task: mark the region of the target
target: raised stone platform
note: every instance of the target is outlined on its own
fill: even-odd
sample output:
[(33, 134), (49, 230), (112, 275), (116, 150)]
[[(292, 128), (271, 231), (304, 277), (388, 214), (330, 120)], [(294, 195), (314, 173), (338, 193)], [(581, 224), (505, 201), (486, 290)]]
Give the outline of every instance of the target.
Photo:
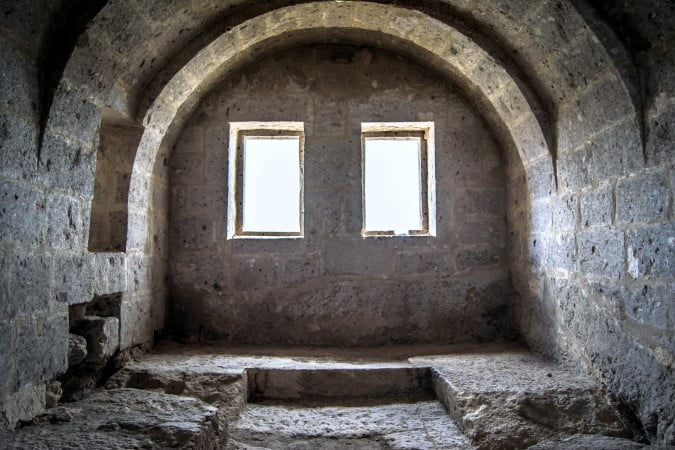
[[(633, 437), (615, 406), (605, 396), (599, 385), (591, 378), (557, 366), (511, 344), (463, 346), (394, 347), (371, 349), (285, 349), (250, 347), (198, 347), (164, 344), (138, 362), (134, 360), (108, 380), (106, 386), (114, 392), (135, 392), (139, 389), (154, 390), (154, 395), (180, 399), (195, 397), (193, 406), (211, 404), (210, 429), (188, 419), (191, 429), (213, 433), (211, 441), (197, 433), (191, 439), (211, 445), (227, 434), (231, 437), (230, 448), (466, 448), (526, 448), (549, 440), (549, 448), (568, 445), (565, 440), (577, 434), (592, 435), (583, 442), (604, 436)], [(60, 427), (67, 430), (67, 425), (47, 425), (47, 430)], [(30, 432), (27, 428), (16, 434), (23, 436)], [(133, 414), (145, 414), (142, 408)], [(149, 427), (131, 427), (143, 431)]]

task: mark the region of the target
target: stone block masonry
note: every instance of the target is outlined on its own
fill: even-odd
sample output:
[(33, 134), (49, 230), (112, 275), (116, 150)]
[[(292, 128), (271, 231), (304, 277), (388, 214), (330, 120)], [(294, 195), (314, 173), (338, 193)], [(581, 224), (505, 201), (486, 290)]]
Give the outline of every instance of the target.
[[(386, 52), (357, 47), (317, 46), (283, 53), (262, 61), (226, 80), (202, 102), (177, 141), (171, 161), (170, 241), (171, 245), (171, 294), (177, 314), (171, 319), (186, 339), (213, 338), (235, 343), (327, 345), (377, 345), (397, 343), (444, 342), (493, 339), (501, 335), (507, 324), (505, 303), (510, 290), (505, 249), (504, 176), (501, 157), (487, 127), (456, 91), (414, 63)], [(217, 136), (227, 136), (228, 121), (300, 121), (305, 123), (305, 238), (265, 240), (225, 239), (227, 186), (227, 142)], [(437, 180), (437, 237), (362, 238), (361, 123), (375, 121), (410, 122), (431, 120), (435, 123)]]

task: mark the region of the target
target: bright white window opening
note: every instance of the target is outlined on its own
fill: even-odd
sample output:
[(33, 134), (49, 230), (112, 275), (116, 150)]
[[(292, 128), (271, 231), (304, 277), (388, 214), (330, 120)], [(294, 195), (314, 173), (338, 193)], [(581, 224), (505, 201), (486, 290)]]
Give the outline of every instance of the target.
[(362, 236), (435, 236), (435, 170), (433, 148), (433, 123), (366, 123), (362, 124), (363, 164), (363, 212), (364, 218)]
[(285, 238), (303, 237), (303, 148), (304, 140), (302, 123), (292, 122), (245, 122), (230, 123), (229, 187), (228, 222), (228, 238)]

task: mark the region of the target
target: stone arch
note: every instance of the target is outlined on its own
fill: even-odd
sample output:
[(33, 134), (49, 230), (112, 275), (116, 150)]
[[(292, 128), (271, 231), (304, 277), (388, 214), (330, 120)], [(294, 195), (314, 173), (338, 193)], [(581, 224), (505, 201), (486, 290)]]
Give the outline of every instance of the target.
[[(154, 218), (148, 208), (151, 196), (153, 171), (158, 165), (160, 153), (165, 155), (181, 125), (208, 90), (228, 74), (252, 59), (274, 49), (315, 42), (337, 41), (372, 45), (395, 51), (424, 62), (446, 76), (477, 101), (478, 108), (491, 125), (504, 145), (528, 174), (536, 174), (525, 183), (529, 190), (525, 195), (546, 205), (555, 189), (553, 161), (538, 119), (518, 83), (500, 63), (474, 42), (451, 26), (418, 11), (368, 2), (327, 3), (317, 2), (296, 5), (272, 11), (249, 20), (229, 30), (199, 52), (168, 82), (146, 114), (143, 123), (145, 130), (138, 148), (132, 174), (129, 199), (129, 228), (134, 220), (136, 231), (127, 241), (127, 250), (138, 256), (128, 263), (128, 278), (143, 276), (152, 278), (148, 268), (157, 265), (157, 257), (149, 254), (146, 248), (150, 243), (148, 223)], [(139, 301), (130, 293), (128, 302)], [(137, 310), (137, 322), (147, 320), (140, 317)]]
[(251, 58), (268, 47), (284, 46), (333, 37), (345, 39), (347, 31), (351, 39), (403, 52), (419, 59), (431, 59), (431, 65), (448, 76), (472, 95), (480, 98), (479, 107), (518, 154), (523, 164), (541, 171), (540, 178), (549, 182), (549, 193), (553, 190), (553, 171), (551, 155), (536, 117), (517, 83), (501, 65), (483, 49), (453, 27), (417, 11), (367, 2), (329, 3), (320, 2), (296, 5), (269, 12), (246, 22), (225, 33), (200, 52), (170, 80), (147, 113), (144, 121), (145, 129), (136, 158), (131, 189), (135, 194), (130, 200), (130, 209), (142, 211), (148, 187), (144, 180), (151, 173), (157, 151), (170, 140), (171, 133), (210, 87), (242, 62)]
[[(523, 161), (527, 169), (513, 176), (526, 179), (527, 190), (513, 193), (529, 197), (525, 206), (511, 220), (545, 218), (532, 223), (535, 234), (545, 235), (552, 231), (553, 193), (566, 194), (639, 170), (642, 164), (640, 128), (625, 80), (594, 33), (571, 3), (541, 0), (524, 5), (498, 1), (499, 14), (493, 14), (493, 5), (476, 5), (457, 0), (446, 0), (441, 7), (471, 24), (489, 40), (500, 41), (499, 46), (513, 55), (519, 69), (550, 111), (555, 136), (549, 151), (536, 150), (533, 157)], [(55, 167), (46, 184), (71, 190), (87, 200), (91, 195), (93, 180), (80, 177), (72, 181), (61, 172), (71, 159), (92, 163), (90, 144), (96, 135), (100, 108), (110, 107), (132, 118), (135, 113), (134, 104), (140, 101), (143, 83), (137, 81), (147, 75), (153, 54), (170, 54), (189, 41), (178, 37), (162, 23), (153, 20), (140, 5), (112, 3), (104, 8), (87, 32), (88, 44), (76, 48), (65, 70), (52, 108), (60, 113), (50, 115), (41, 156)], [(164, 102), (155, 101), (145, 120), (152, 127), (141, 146), (129, 197), (130, 219), (140, 231), (131, 236), (129, 248), (132, 252), (147, 245), (148, 239), (144, 202), (147, 198), (151, 163), (139, 155), (148, 156), (148, 143), (171, 141), (157, 134), (164, 119), (185, 115), (191, 103), (196, 103), (207, 84), (199, 85), (199, 60), (205, 68), (209, 58), (205, 48), (175, 75), (163, 91)], [(352, 7), (379, 19), (370, 34), (376, 44), (385, 45), (391, 42), (382, 38), (392, 26), (390, 11), (395, 8), (384, 3), (337, 4), (322, 2), (300, 4), (266, 13), (248, 21), (261, 24), (260, 17), (287, 18), (297, 25), (292, 34), (323, 33), (330, 19), (333, 33), (364, 26), (362, 17), (348, 12)], [(533, 298), (523, 302), (525, 309), (538, 303), (543, 292), (542, 274), (554, 249), (546, 253), (532, 247), (533, 240), (521, 233), (513, 244), (517, 272), (524, 274), (534, 270), (539, 277), (516, 279), (516, 286)], [(173, 28), (181, 24), (197, 29), (243, 5), (237, 1), (197, 6), (193, 3), (149, 7)], [(536, 112), (537, 106), (526, 104), (524, 95), (508, 96), (523, 80), (510, 79), (508, 86), (485, 91), (483, 111), (499, 129), (504, 117), (513, 119), (523, 105)], [(527, 143), (542, 142), (541, 127), (530, 127), (532, 115), (526, 119), (507, 122), (513, 126), (501, 135), (517, 148), (536, 148)], [(309, 8), (318, 8), (338, 14), (322, 14), (318, 22), (303, 30), (300, 19), (283, 15), (294, 8)], [(223, 35), (208, 47), (212, 50), (233, 51), (224, 40), (258, 30), (258, 41), (264, 41), (266, 34), (279, 32), (278, 24), (272, 20), (263, 29)], [(410, 48), (427, 30), (410, 30), (396, 50), (420, 51), (420, 47)], [(523, 319), (531, 324), (546, 318), (556, 321), (550, 307), (543, 307)], [(418, 5), (404, 11), (413, 21), (432, 17), (415, 10), (424, 8)], [(508, 74), (495, 59), (488, 56), (489, 70), (476, 73), (481, 77), (490, 76), (493, 66)], [(453, 75), (443, 63), (427, 52), (428, 62)], [(134, 278), (150, 278), (139, 261), (134, 272)], [(437, 42), (436, 52), (452, 50), (441, 37)], [(166, 85), (166, 73), (157, 72), (157, 84)], [(442, 20), (433, 19), (431, 30), (446, 26)], [(620, 136), (631, 145), (617, 148), (617, 140)], [(77, 117), (78, 126), (73, 127), (65, 119)], [(455, 80), (467, 80), (471, 72), (459, 77), (454, 73)], [(520, 137), (526, 145), (514, 143), (514, 136)], [(267, 43), (281, 44), (278, 35)], [(302, 37), (293, 35), (285, 44)], [(465, 53), (457, 53), (455, 62)]]

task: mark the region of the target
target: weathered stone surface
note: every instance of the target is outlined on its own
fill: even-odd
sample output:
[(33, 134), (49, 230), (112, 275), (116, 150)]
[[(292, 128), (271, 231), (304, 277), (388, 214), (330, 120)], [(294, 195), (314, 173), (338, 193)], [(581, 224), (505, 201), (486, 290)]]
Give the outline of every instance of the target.
[[(581, 93), (574, 101), (568, 101), (560, 109), (557, 123), (559, 148), (564, 151), (572, 151), (591, 139), (603, 139), (602, 135), (595, 135), (614, 125), (617, 120), (623, 118), (635, 110), (630, 98), (624, 90), (624, 85), (611, 77), (606, 77)], [(606, 148), (602, 147), (599, 151), (604, 152)], [(637, 149), (634, 145), (632, 148)]]
[(593, 435), (576, 435), (574, 436), (542, 442), (528, 448), (531, 450), (576, 450), (580, 449), (593, 450), (635, 450), (647, 447), (644, 445), (624, 438)]
[[(577, 218), (542, 208), (529, 208), (528, 190), (522, 190), (509, 214), (515, 261), (500, 272), (518, 281), (525, 317), (521, 330), (536, 330), (527, 340), (554, 355), (582, 356), (642, 422), (650, 439), (674, 442), (671, 372), (672, 320), (667, 308), (672, 292), (672, 257), (660, 227), (673, 218), (673, 70), (672, 43), (674, 10), (671, 1), (592, 1), (608, 31), (604, 36), (584, 13), (586, 2), (496, 0), (401, 3), (401, 8), (364, 2), (320, 3), (283, 9), (288, 2), (246, 3), (239, 0), (109, 2), (93, 23), (74, 26), (81, 14), (60, 15), (66, 3), (43, 0), (17, 0), (4, 3), (0, 15), (0, 91), (0, 170), (4, 181), (48, 199), (32, 203), (32, 195), (1, 202), (0, 225), (3, 254), (1, 323), (12, 331), (1, 333), (0, 373), (11, 373), (0, 385), (15, 392), (31, 380), (47, 380), (65, 365), (68, 326), (58, 301), (63, 284), (74, 283), (68, 303), (89, 301), (91, 290), (80, 288), (93, 278), (87, 273), (65, 280), (62, 275), (79, 267), (64, 264), (63, 250), (85, 250), (68, 235), (86, 240), (95, 150), (78, 141), (97, 140), (98, 106), (109, 105), (140, 118), (177, 70), (207, 43), (224, 33), (235, 37), (204, 53), (168, 87), (169, 99), (146, 122), (171, 124), (167, 147), (202, 92), (196, 92), (175, 117), (171, 101), (184, 98), (191, 82), (216, 67), (214, 58), (269, 51), (315, 37), (299, 29), (316, 28), (324, 41), (333, 38), (391, 48), (450, 76), (454, 89), (478, 108), (478, 114), (464, 114), (466, 108), (444, 107), (431, 111), (424, 107), (434, 94), (417, 74), (405, 77), (375, 51), (359, 52), (351, 66), (335, 60), (324, 73), (293, 69), (285, 80), (271, 72), (256, 79), (242, 78), (239, 82), (245, 94), (226, 106), (206, 129), (225, 128), (230, 115), (248, 120), (299, 117), (309, 111), (308, 130), (349, 140), (362, 112), (376, 120), (434, 120), (467, 132), (442, 140), (444, 161), (438, 161), (440, 192), (451, 193), (466, 185), (502, 185), (504, 180), (487, 166), (477, 134), (499, 136), (496, 148), (515, 142), (528, 163), (547, 152), (536, 122), (548, 132), (561, 194), (617, 184), (617, 229), (595, 228), (612, 226), (612, 211), (591, 216), (589, 231), (625, 233), (625, 243), (602, 241), (600, 258), (585, 259), (596, 241), (583, 234), (578, 237), (579, 260), (570, 257), (571, 235), (527, 237), (527, 210), (533, 211), (532, 228), (546, 234), (551, 217), (562, 218), (566, 226)], [(317, 278), (308, 270), (291, 280), (275, 304), (273, 289), (250, 301), (255, 307), (236, 311), (224, 300), (238, 294), (225, 263), (222, 277), (198, 292), (196, 319), (235, 317), (225, 328), (235, 334), (261, 317), (268, 318), (252, 334), (269, 337), (269, 323), (284, 327), (303, 322), (302, 308), (321, 312), (319, 281), (326, 278), (317, 234), (360, 232), (360, 198), (342, 193), (334, 215), (316, 222), (303, 244), (267, 244), (284, 271), (288, 255), (301, 262), (312, 238), (310, 264), (316, 264)], [(434, 338), (475, 336), (470, 330), (484, 328), (494, 306), (509, 302), (475, 299), (469, 282), (464, 292), (433, 278), (436, 272), (423, 271), (413, 288), (381, 282), (379, 296), (371, 278), (367, 289), (338, 291), (354, 304), (367, 303), (343, 321), (347, 324), (362, 312), (392, 310), (390, 316), (381, 316), (368, 339), (387, 338), (396, 331), (402, 343), (414, 336), (429, 337), (427, 324), (458, 327)], [(130, 291), (122, 323), (125, 344), (149, 342), (163, 321), (166, 293), (163, 268), (168, 245), (162, 213), (153, 209), (129, 215), (131, 249), (145, 253), (130, 274)], [(134, 205), (163, 205), (145, 197), (166, 191), (167, 148), (142, 155)], [(454, 235), (452, 195), (437, 208), (448, 228), (435, 240), (408, 241), (414, 251), (454, 251), (467, 233)], [(308, 171), (320, 183), (341, 190), (359, 186), (358, 145), (346, 146), (357, 154), (340, 166), (345, 182), (333, 171)], [(501, 118), (515, 120), (529, 101), (539, 117), (499, 132), (500, 118), (487, 114), (471, 82), (479, 82)], [(212, 149), (227, 146), (222, 135), (204, 153), (204, 177), (214, 183), (225, 181), (224, 158)], [(332, 98), (340, 81), (354, 87), (362, 74), (367, 74), (361, 97), (309, 102), (306, 93), (315, 88)], [(541, 296), (542, 272), (567, 271), (570, 279), (550, 297)], [(639, 173), (644, 153), (647, 172), (670, 170), (668, 185), (641, 195), (641, 188), (654, 185)], [(504, 238), (476, 220), (469, 241), (500, 247)], [(257, 90), (291, 94), (277, 107), (267, 108), (248, 94)], [(54, 211), (72, 200), (79, 203), (83, 229), (71, 228), (67, 210)], [(70, 58), (51, 111), (49, 78)], [(227, 34), (239, 21), (278, 7), (272, 16)], [(260, 36), (270, 37), (280, 28), (291, 31), (249, 52), (243, 48)], [(404, 90), (395, 110), (373, 92)], [(609, 278), (605, 290), (619, 293), (612, 299), (587, 283), (594, 278)], [(216, 248), (236, 248), (222, 242), (222, 216), (213, 227)], [(64, 26), (74, 33), (87, 28), (75, 45), (58, 32)], [(443, 309), (446, 289), (453, 293), (452, 304), (471, 299), (464, 307)], [(615, 252), (625, 259), (628, 277), (617, 276), (621, 263), (603, 254)], [(382, 297), (415, 294), (408, 301), (382, 305)], [(399, 314), (415, 317), (418, 327), (399, 327)], [(292, 307), (293, 298), (315, 288), (302, 307)], [(338, 309), (311, 323), (309, 329), (327, 325)], [(318, 163), (333, 164), (343, 158), (339, 152), (330, 152)], [(520, 80), (507, 85), (499, 74), (507, 71)], [(552, 239), (564, 236), (558, 252), (550, 253)], [(36, 147), (40, 128), (47, 130), (45, 145)], [(466, 38), (443, 24), (459, 22)], [(317, 329), (305, 342), (326, 336), (326, 329)], [(355, 25), (372, 29), (372, 36), (352, 31)], [(382, 38), (380, 30), (398, 33), (399, 39)], [(538, 174), (529, 174), (533, 187), (539, 191)], [(251, 255), (261, 248), (239, 243)], [(298, 59), (311, 66), (311, 59), (303, 52)], [(640, 96), (633, 94), (639, 72)], [(204, 87), (221, 76), (206, 76)], [(648, 285), (650, 294), (632, 295)], [(449, 70), (443, 60), (454, 62), (456, 70)], [(353, 281), (359, 274), (338, 274)], [(55, 282), (56, 292), (44, 292)], [(376, 276), (396, 277), (395, 271)], [(596, 204), (613, 204), (603, 198)], [(148, 167), (159, 167), (153, 176)], [(112, 217), (124, 221), (124, 213)]]
[[(19, 326), (16, 335), (15, 347), (23, 350), (17, 354), (16, 361), (17, 387), (27, 384), (37, 385), (50, 380), (67, 370), (68, 343), (68, 317), (66, 313), (51, 313), (42, 311), (34, 313), (30, 320), (31, 326)], [(39, 366), (35, 361), (40, 361)]]
[(35, 246), (44, 244), (45, 218), (41, 213), (45, 207), (45, 198), (42, 192), (29, 185), (22, 183), (3, 181), (0, 185), (0, 236), (3, 242), (31, 245)]
[[(200, 336), (232, 342), (349, 345), (443, 341), (459, 338), (468, 327), (466, 317), (472, 315), (471, 323), (484, 322), (471, 336), (490, 339), (499, 333), (491, 320), (504, 301), (500, 294), (483, 289), (485, 270), (507, 279), (505, 246), (504, 167), (496, 142), (477, 113), (437, 75), (385, 51), (361, 47), (321, 45), (286, 51), (232, 74), (207, 96), (186, 123), (169, 163), (172, 168), (169, 240), (172, 250), (170, 291), (175, 304), (173, 322), (184, 338)], [(264, 120), (296, 120), (305, 123), (304, 174), (304, 239), (225, 239), (227, 183), (223, 182), (228, 163), (228, 121), (259, 121)], [(361, 123), (377, 121), (434, 121), (436, 166), (440, 175), (436, 181), (437, 237), (362, 238), (363, 214), (361, 179)], [(543, 165), (538, 179), (547, 194), (552, 186), (552, 167)], [(275, 21), (273, 26), (262, 27), (261, 32), (270, 33), (282, 24)], [(462, 273), (454, 271), (457, 252)], [(444, 283), (452, 286), (451, 295), (442, 291)], [(314, 14), (316, 5), (305, 5)], [(427, 291), (417, 287), (428, 284)], [(278, 11), (285, 18), (288, 11)]]
[(633, 278), (653, 278), (672, 279), (675, 272), (675, 223), (649, 226), (628, 232), (626, 237), (628, 274)]
[(571, 233), (556, 235), (553, 238), (546, 241), (546, 263), (549, 268), (555, 270), (561, 270), (569, 272), (573, 272), (576, 267), (577, 256), (576, 249), (576, 242), (575, 235)]
[(48, 128), (44, 137), (39, 168), (40, 175), (47, 185), (53, 188), (67, 190), (88, 197), (92, 196), (94, 189), (94, 180), (96, 153), (92, 143), (87, 144), (77, 141), (70, 141)]
[(241, 449), (255, 447), (305, 449), (313, 448), (340, 449), (356, 448), (361, 449), (467, 449), (472, 447), (448, 416), (439, 402), (420, 402), (411, 404), (394, 404), (365, 407), (322, 407), (310, 408), (298, 406), (269, 406), (249, 404), (239, 420), (229, 425), (230, 443), (228, 448)]
[(579, 267), (582, 272), (597, 276), (614, 278), (618, 279), (623, 277), (625, 267), (624, 246), (624, 235), (619, 231), (588, 231), (577, 235)]
[(63, 393), (60, 382), (56, 381), (47, 384), (45, 388), (45, 404), (46, 408), (53, 408), (57, 406), (60, 399)]
[(10, 175), (15, 179), (29, 179), (33, 177), (35, 173), (35, 163), (34, 159), (37, 145), (37, 130), (34, 123), (26, 118), (16, 116), (7, 111), (0, 111), (0, 163), (2, 168), (0, 172)]
[(144, 365), (132, 365), (121, 370), (108, 380), (105, 385), (108, 389), (123, 388), (132, 388), (159, 391), (169, 394), (195, 397), (216, 407), (219, 411), (220, 425), (222, 430), (227, 430), (227, 423), (238, 417), (245, 405), (248, 397), (248, 387), (246, 375), (240, 371), (223, 369), (219, 370), (212, 366), (206, 365), (200, 368), (196, 365), (173, 368), (150, 364)]
[(58, 194), (53, 194), (48, 196), (47, 201), (47, 235), (48, 241), (53, 248), (73, 250), (81, 248), (84, 244), (87, 233), (85, 226), (86, 222), (80, 202), (76, 199), (71, 197)]
[(15, 331), (13, 324), (4, 321), (0, 321), (0, 342), (3, 345), (7, 355), (0, 359), (0, 398), (5, 398), (11, 393), (14, 388), (16, 381), (16, 379), (14, 355), (9, 352), (14, 349)]
[(434, 383), (437, 394), (459, 426), (478, 448), (486, 449), (499, 448), (523, 448), (554, 436), (582, 433), (628, 436), (628, 429), (614, 404), (609, 402), (597, 382), (587, 376), (575, 375), (529, 355), (517, 351), (486, 355), (448, 356), (429, 359), (422, 358), (414, 361), (432, 364), (435, 372)]
[(558, 231), (564, 231), (573, 230), (577, 228), (579, 224), (580, 211), (579, 202), (579, 196), (575, 194), (570, 194), (572, 195), (561, 196), (554, 200), (553, 220), (555, 227)]
[(24, 314), (33, 314), (40, 311), (44, 311), (48, 306), (50, 298), (49, 281), (52, 269), (50, 256), (45, 254), (17, 252), (8, 259), (6, 266), (6, 288), (9, 295), (0, 307), (0, 312), (7, 318), (12, 318)]
[[(3, 69), (0, 73), (0, 88), (5, 94), (1, 105), (13, 109), (28, 116), (35, 113), (36, 104), (38, 97), (38, 88), (37, 83), (33, 81), (36, 76), (36, 67), (33, 61), (14, 46), (3, 38), (0, 42), (0, 62), (2, 62)], [(5, 130), (6, 134), (10, 130)]]
[(45, 407), (45, 384), (40, 384), (24, 383), (19, 389), (3, 402), (3, 407), (0, 411), (6, 425), (7, 423), (11, 429), (20, 421), (28, 421), (37, 415), (43, 412)]
[(87, 364), (94, 367), (104, 365), (111, 356), (113, 356), (120, 346), (119, 323), (119, 319), (115, 317), (86, 316), (78, 321), (72, 328), (74, 332), (86, 338), (87, 346), (87, 355), (84, 361)]
[(592, 157), (589, 167), (589, 174), (590, 180), (599, 183), (612, 178), (637, 172), (643, 165), (642, 145), (640, 133), (636, 118), (630, 117), (611, 128), (592, 138), (591, 142), (586, 146)]
[(126, 270), (126, 255), (123, 253), (111, 253), (101, 252), (95, 254), (94, 267), (95, 274), (94, 287), (94, 293), (97, 295), (104, 295), (122, 292), (126, 290), (127, 285)]
[(637, 176), (622, 179), (617, 182), (616, 195), (617, 221), (621, 223), (633, 223), (650, 222), (667, 217), (669, 210), (669, 185), (668, 172), (664, 170), (651, 170)]
[(87, 356), (87, 340), (82, 336), (70, 333), (68, 340), (69, 351), (68, 356), (68, 364), (69, 368), (75, 367), (85, 360)]
[(583, 227), (600, 226), (610, 225), (612, 223), (614, 212), (613, 184), (606, 184), (594, 190), (590, 190), (583, 193), (581, 197), (581, 222)]
[(224, 444), (225, 436), (219, 435), (217, 428), (217, 409), (197, 399), (134, 389), (100, 390), (85, 400), (58, 408), (54, 413), (62, 417), (70, 415), (70, 420), (64, 423), (31, 425), (3, 436), (3, 445), (8, 449), (89, 448), (114, 449), (121, 448), (179, 448), (214, 449)]
[(58, 268), (58, 272), (54, 277), (53, 287), (52, 287), (55, 298), (60, 303), (69, 305), (86, 303), (92, 299), (95, 279), (94, 278), (94, 254), (90, 253), (79, 254), (65, 253), (55, 257), (54, 265)]
[[(330, 438), (361, 439), (370, 435), (356, 424), (344, 428), (341, 417), (350, 417), (350, 408), (320, 408), (328, 403), (332, 405), (343, 402), (357, 407), (361, 401), (384, 405), (373, 409), (365, 408), (359, 413), (377, 427), (380, 411), (388, 411), (387, 399), (426, 400), (432, 382), (438, 396), (464, 431), (479, 448), (524, 448), (545, 439), (581, 433), (626, 436), (628, 430), (614, 404), (608, 401), (598, 383), (592, 379), (560, 368), (518, 348), (506, 346), (414, 347), (352, 350), (326, 350), (296, 349), (293, 357), (281, 348), (219, 348), (207, 349), (190, 346), (168, 345), (160, 352), (130, 364), (108, 381), (108, 387), (132, 386), (196, 396), (217, 406), (229, 417), (235, 417), (241, 410), (247, 390), (251, 398), (262, 400), (266, 406), (249, 405), (238, 422), (229, 427), (250, 445), (247, 439), (280, 439), (286, 445), (308, 445), (306, 439)], [(397, 437), (409, 443), (402, 448), (424, 448), (430, 438), (443, 448), (442, 442), (450, 436), (445, 411), (437, 426), (425, 425), (427, 435), (416, 433), (401, 434)], [(271, 403), (280, 401), (306, 402), (305, 406), (282, 406), (266, 409)], [(430, 418), (425, 412), (406, 417), (409, 423)], [(308, 419), (326, 413), (318, 422)], [(402, 443), (392, 438), (394, 448)], [(426, 403), (414, 403), (410, 407), (422, 406)], [(316, 440), (315, 445), (329, 445)], [(304, 409), (308, 405), (317, 409)]]

